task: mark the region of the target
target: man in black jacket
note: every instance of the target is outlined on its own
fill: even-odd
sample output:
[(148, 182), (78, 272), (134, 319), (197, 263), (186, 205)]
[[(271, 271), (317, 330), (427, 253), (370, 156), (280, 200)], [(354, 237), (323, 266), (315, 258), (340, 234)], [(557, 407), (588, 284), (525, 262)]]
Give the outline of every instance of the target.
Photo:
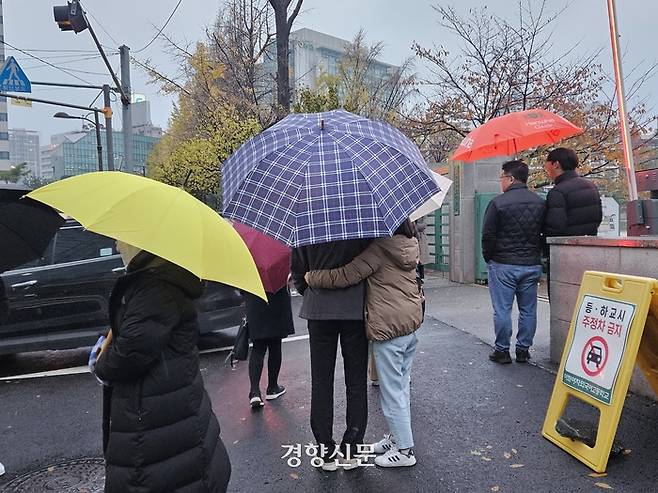
[[(579, 164), (577, 155), (572, 149), (564, 148), (557, 148), (549, 152), (544, 167), (545, 172), (555, 185), (548, 193), (546, 200), (547, 212), (543, 230), (544, 238), (555, 236), (596, 236), (598, 228), (602, 220), (602, 206), (599, 192), (595, 184), (579, 175), (575, 170)], [(544, 254), (547, 260), (546, 269), (550, 296), (550, 266), (548, 245), (544, 244)]]
[(575, 170), (579, 163), (576, 153), (572, 149), (564, 148), (557, 148), (549, 152), (544, 168), (547, 175), (556, 185), (549, 191), (546, 199), (547, 213), (544, 228), (544, 236), (566, 236), (597, 235), (597, 231), (602, 219), (602, 207), (599, 192), (595, 184), (588, 180), (579, 176)]
[[(311, 428), (325, 461), (321, 469), (334, 472), (340, 463), (334, 459), (335, 443), (333, 438), (334, 378), (338, 341), (340, 341), (344, 367), (347, 403), (346, 428), (340, 445), (342, 453), (354, 456), (358, 444), (362, 444), (367, 423), (367, 380), (368, 346), (364, 325), (364, 309), (365, 287), (362, 283), (343, 289), (308, 288), (303, 276), (310, 270), (330, 269), (346, 265), (367, 247), (369, 240), (345, 240), (300, 247), (293, 250), (291, 264), (292, 279), (298, 292), (304, 296), (299, 317), (307, 319), (311, 361)], [(356, 459), (339, 461), (346, 470), (359, 466)]]
[(508, 161), (502, 165), (501, 186), (503, 193), (492, 200), (486, 209), (482, 233), (482, 252), (488, 268), (488, 285), (494, 311), (495, 349), (489, 356), (490, 360), (499, 363), (512, 363), (509, 351), (512, 332), (512, 306), (516, 296), (519, 311), (516, 345), (516, 362), (523, 363), (529, 359), (529, 349), (532, 345), (537, 323), (537, 288), (541, 275), (541, 234), (545, 211), (545, 201), (527, 188), (528, 167), (523, 161)]

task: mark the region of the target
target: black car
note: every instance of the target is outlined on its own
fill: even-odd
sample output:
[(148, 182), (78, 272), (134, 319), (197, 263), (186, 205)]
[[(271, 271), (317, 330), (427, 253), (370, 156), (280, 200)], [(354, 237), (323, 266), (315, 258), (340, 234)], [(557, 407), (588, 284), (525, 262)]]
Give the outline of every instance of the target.
[[(2, 282), (0, 286), (0, 355), (5, 354), (48, 349), (65, 349), (93, 345), (99, 334), (105, 334), (109, 327), (108, 310), (109, 296), (116, 279), (124, 273), (124, 266), (112, 239), (83, 229), (77, 222), (66, 222), (55, 235), (42, 258), (1, 274)], [(201, 335), (238, 326), (244, 317), (244, 302), (239, 290), (220, 283), (207, 282), (205, 292), (198, 304)]]

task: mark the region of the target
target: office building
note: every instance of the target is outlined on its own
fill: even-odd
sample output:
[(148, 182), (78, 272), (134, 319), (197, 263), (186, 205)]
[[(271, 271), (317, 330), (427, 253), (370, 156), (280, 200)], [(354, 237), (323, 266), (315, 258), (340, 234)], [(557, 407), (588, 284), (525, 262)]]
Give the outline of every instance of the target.
[(22, 129), (11, 129), (9, 132), (9, 145), (10, 165), (16, 165), (26, 163), (28, 169), (32, 177), (41, 178), (40, 149), (40, 137), (38, 131)]

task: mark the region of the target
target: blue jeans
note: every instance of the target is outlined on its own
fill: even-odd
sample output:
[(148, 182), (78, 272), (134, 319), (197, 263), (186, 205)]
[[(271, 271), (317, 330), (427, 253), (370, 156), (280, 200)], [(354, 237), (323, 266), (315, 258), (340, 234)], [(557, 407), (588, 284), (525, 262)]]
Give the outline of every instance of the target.
[(511, 315), (514, 299), (516, 296), (519, 314), (516, 349), (526, 350), (532, 345), (537, 323), (537, 290), (542, 271), (540, 264), (531, 266), (504, 264), (491, 261), (488, 264), (488, 284), (494, 312), (495, 349), (501, 351), (509, 351), (512, 332), (512, 319)]
[(414, 445), (411, 427), (410, 398), (410, 374), (413, 358), (417, 344), (417, 336), (413, 333), (408, 335), (395, 338), (385, 341), (373, 341), (373, 349), (379, 381), (380, 401), (383, 413), (388, 425), (390, 433), (394, 436), (398, 449), (412, 448)]

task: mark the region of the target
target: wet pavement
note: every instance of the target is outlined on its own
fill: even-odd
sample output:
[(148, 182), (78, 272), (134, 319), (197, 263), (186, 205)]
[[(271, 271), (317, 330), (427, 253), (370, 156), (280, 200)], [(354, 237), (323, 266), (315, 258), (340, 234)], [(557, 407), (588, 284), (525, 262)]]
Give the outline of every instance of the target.
[[(288, 450), (283, 445), (307, 444), (313, 440), (309, 425), (310, 377), (308, 342), (301, 330), (296, 339), (284, 344), (281, 383), (287, 387), (287, 393), (255, 413), (249, 408), (247, 364), (243, 362), (233, 369), (224, 366), (225, 352), (206, 353), (201, 359), (205, 382), (222, 427), (222, 436), (234, 465), (229, 492), (269, 491), (280, 492), (332, 491), (507, 492), (600, 491), (608, 486), (619, 492), (655, 491), (658, 483), (658, 406), (653, 402), (633, 395), (627, 399), (617, 438), (630, 453), (610, 458), (607, 477), (592, 478), (588, 468), (541, 437), (540, 432), (555, 376), (541, 366), (516, 364), (501, 366), (488, 361), (487, 331), (486, 288), (476, 287), (466, 292), (459, 286), (436, 279), (431, 293), (432, 307), (420, 332), (418, 350), (412, 373), (412, 409), (418, 464), (412, 468), (383, 470), (373, 466), (347, 471), (325, 472), (314, 468), (302, 450), (300, 467), (289, 467), (281, 456)], [(63, 461), (100, 457), (100, 388), (88, 374), (0, 382), (0, 460), (7, 468), (7, 474), (0, 479), (0, 491), (25, 491), (15, 487), (22, 474), (55, 472)], [(369, 387), (370, 415), (366, 439), (374, 441), (387, 431), (379, 406), (377, 388)], [(337, 365), (335, 439), (341, 438), (345, 404), (340, 360)], [(465, 325), (480, 312), (479, 325), (470, 331), (441, 322), (440, 318), (457, 319), (458, 308), (448, 308), (461, 303), (466, 307), (461, 311)], [(576, 416), (585, 412), (575, 409)]]

